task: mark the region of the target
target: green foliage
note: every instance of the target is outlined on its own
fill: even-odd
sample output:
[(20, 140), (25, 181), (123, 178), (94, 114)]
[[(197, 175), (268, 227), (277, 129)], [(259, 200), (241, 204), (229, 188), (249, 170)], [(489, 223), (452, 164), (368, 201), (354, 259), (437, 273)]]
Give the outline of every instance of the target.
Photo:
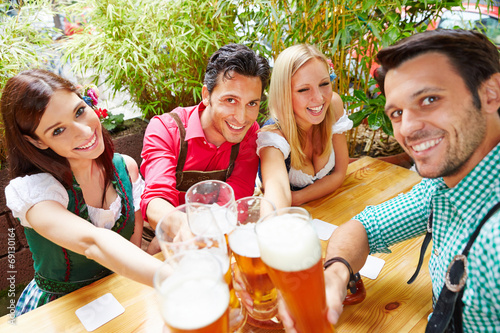
[(234, 5), (228, 6), (225, 11), (216, 14), (215, 3), (211, 1), (177, 0), (80, 0), (67, 9), (68, 16), (76, 16), (84, 14), (88, 21), (81, 33), (73, 35), (63, 46), (65, 58), (71, 61), (75, 70), (81, 72), (91, 68), (99, 75), (104, 77), (107, 83), (116, 92), (124, 89), (128, 91), (145, 116), (167, 112), (178, 106), (192, 105), (200, 101), (202, 84), (207, 61), (210, 55), (223, 45), (232, 42), (240, 42), (235, 32), (234, 17), (237, 9)]
[[(243, 43), (272, 60), (286, 47), (299, 43), (315, 44), (333, 63), (336, 69), (337, 78), (334, 82), (334, 88), (343, 98), (351, 119), (358, 125), (364, 122), (372, 129), (392, 133), (391, 125), (383, 111), (384, 99), (378, 92), (370, 75), (375, 56), (379, 49), (412, 34), (426, 29), (426, 23), (441, 13), (443, 9), (459, 5), (462, 1), (414, 0), (318, 0), (310, 1), (288, 0), (212, 0), (206, 1), (180, 0), (71, 0), (69, 7), (60, 0), (58, 7), (66, 16), (83, 22), (82, 30), (59, 44), (58, 50), (64, 53), (63, 61), (70, 61), (75, 71), (82, 74), (89, 69), (95, 73), (94, 84), (101, 78), (116, 92), (126, 90), (145, 117), (171, 111), (174, 107), (192, 105), (200, 101), (204, 72), (208, 57), (221, 46), (230, 42)], [(5, 15), (5, 3), (0, 6), (0, 87), (4, 85), (8, 77), (30, 66), (47, 67), (47, 53), (40, 53), (41, 49), (54, 52), (50, 31), (38, 29), (35, 18), (39, 7), (50, 10), (51, 0), (33, 0), (21, 7), (19, 16), (12, 18)], [(348, 135), (352, 155), (357, 140), (354, 129)], [(121, 121), (116, 119), (110, 122), (110, 127)]]
[[(376, 88), (370, 73), (375, 62), (374, 58), (378, 50), (414, 33), (426, 30), (428, 22), (437, 16), (446, 8), (460, 5), (461, 1), (444, 1), (432, 0), (420, 1), (398, 0), (319, 0), (311, 1), (289, 0), (285, 1), (271, 0), (247, 0), (240, 3), (238, 15), (239, 24), (249, 30), (248, 39), (269, 45), (262, 50), (274, 58), (284, 49), (295, 44), (302, 43), (314, 44), (333, 62), (338, 79), (334, 83), (335, 89), (342, 97), (349, 113), (356, 126), (365, 121), (372, 130), (381, 130), (388, 134), (392, 135), (391, 123), (383, 111), (385, 99)], [(348, 138), (352, 156), (356, 143), (355, 130), (349, 132)], [(220, 7), (231, 4), (233, 0), (221, 0)]]
[[(52, 51), (52, 36), (56, 32), (49, 28), (41, 29), (43, 19), (52, 16), (51, 5), (49, 0), (34, 0), (29, 3), (19, 6), (14, 6), (8, 2), (4, 2), (0, 3), (0, 97), (7, 80), (19, 72), (29, 68), (35, 68), (46, 67)], [(0, 122), (0, 169), (6, 160), (6, 152), (3, 122)]]
[(101, 122), (104, 127), (110, 132), (112, 133), (119, 130), (123, 129), (124, 119), (124, 115), (122, 114), (112, 114), (112, 113), (108, 111), (108, 115)]
[(55, 33), (50, 29), (40, 29), (40, 24), (43, 16), (52, 15), (52, 13), (49, 0), (35, 0), (30, 3), (12, 8), (11, 16), (7, 14), (11, 5), (9, 2), (0, 3), (0, 87), (2, 91), (8, 79), (16, 74), (20, 71), (32, 67), (45, 67), (48, 57), (51, 51), (52, 41), (51, 34)]

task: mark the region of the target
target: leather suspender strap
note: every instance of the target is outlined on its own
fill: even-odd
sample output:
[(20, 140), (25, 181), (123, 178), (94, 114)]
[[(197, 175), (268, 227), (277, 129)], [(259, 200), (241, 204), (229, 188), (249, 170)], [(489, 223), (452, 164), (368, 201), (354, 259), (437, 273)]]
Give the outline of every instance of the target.
[(407, 285), (413, 283), (418, 275), (422, 265), (426, 250), (432, 238), (432, 226), (433, 216), (433, 212), (432, 209), (428, 221), (427, 232), (425, 236), (421, 247), (419, 259), (416, 270), (415, 271), (411, 278), (407, 281)]
[(185, 163), (187, 154), (188, 144), (185, 140), (185, 135), (186, 133), (185, 128), (178, 114), (174, 113), (175, 112), (171, 112), (167, 114), (172, 117), (176, 122), (179, 129), (180, 137), (180, 148), (176, 170), (176, 180), (177, 184), (181, 184), (183, 179), (183, 170)]
[(231, 147), (231, 152), (229, 164), (226, 174), (226, 180), (228, 179), (231, 174), (234, 168), (234, 164), (239, 152), (239, 149), (240, 143), (236, 144)]
[(476, 229), (472, 235), (468, 243), (464, 249), (462, 254), (466, 256), (467, 256), (475, 240), (479, 234), (481, 229), (484, 224), (500, 207), (500, 201), (493, 206), (485, 216)]
[(455, 256), (449, 267), (445, 277), (445, 283), (436, 303), (431, 317), (426, 328), (426, 333), (449, 332), (463, 332), (462, 306), (463, 308), (462, 298), (467, 278), (467, 256), (482, 227), (486, 222), (500, 207), (500, 202), (498, 202), (488, 212), (481, 221), (471, 236), (462, 253)]
[[(180, 139), (180, 148), (176, 170), (176, 184), (182, 184), (184, 172), (183, 171), (187, 156), (188, 144), (185, 138), (186, 133), (184, 125), (181, 120), (178, 114), (171, 112), (167, 114), (172, 117), (175, 121), (179, 129)], [(240, 143), (239, 143), (232, 146), (231, 149), (230, 159), (228, 168), (226, 170), (226, 177), (225, 181), (229, 178), (234, 168), (234, 164), (239, 152)]]

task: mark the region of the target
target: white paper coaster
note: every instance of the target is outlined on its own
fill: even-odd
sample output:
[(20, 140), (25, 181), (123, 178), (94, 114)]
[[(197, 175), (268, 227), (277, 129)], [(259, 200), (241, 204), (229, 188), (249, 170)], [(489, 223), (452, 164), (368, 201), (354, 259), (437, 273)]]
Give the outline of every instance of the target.
[(124, 308), (111, 293), (107, 293), (75, 311), (75, 313), (82, 323), (87, 331), (92, 331), (103, 325), (121, 314), (126, 310)]
[(385, 263), (383, 259), (369, 255), (365, 263), (365, 264), (359, 272), (361, 275), (366, 277), (370, 279), (376, 279), (378, 276)]
[[(384, 260), (370, 255), (367, 259), (365, 264), (359, 272), (361, 275), (370, 279), (376, 279), (378, 276), (385, 263)], [(318, 235), (321, 240), (329, 240), (332, 234), (337, 227), (337, 226), (327, 222), (317, 219), (313, 219), (312, 222), (315, 229)]]
[(314, 219), (313, 218), (312, 223), (317, 233), (319, 238), (322, 240), (329, 240), (333, 232), (337, 227), (337, 226), (327, 222), (318, 219)]

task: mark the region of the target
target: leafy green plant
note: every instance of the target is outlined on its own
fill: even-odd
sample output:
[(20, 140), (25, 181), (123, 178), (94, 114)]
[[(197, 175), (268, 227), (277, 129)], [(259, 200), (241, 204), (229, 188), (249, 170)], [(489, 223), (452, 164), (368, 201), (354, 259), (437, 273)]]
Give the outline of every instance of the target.
[(343, 97), (343, 101), (348, 104), (348, 110), (354, 110), (361, 107), (359, 111), (351, 113), (349, 117), (353, 122), (353, 127), (358, 127), (366, 118), (370, 129), (373, 130), (377, 130), (381, 128), (387, 135), (393, 135), (392, 125), (389, 118), (383, 112), (385, 104), (385, 97), (380, 94), (375, 95), (375, 97), (371, 98), (367, 95), (365, 91), (359, 89), (353, 90), (353, 96), (345, 95)]
[[(19, 5), (15, 5), (9, 2), (4, 2), (0, 3), (0, 98), (4, 87), (8, 79), (23, 70), (30, 68), (46, 68), (49, 64), (49, 59), (53, 50), (53, 46), (52, 35), (56, 32), (49, 27), (44, 26), (43, 19), (52, 15), (51, 4), (51, 0), (34, 0), (27, 3), (21, 1)], [(6, 159), (6, 151), (3, 127), (3, 121), (0, 125), (0, 168)]]
[[(424, 1), (392, 0), (324, 0), (310, 1), (290, 0), (286, 1), (270, 0), (248, 0), (240, 2), (237, 19), (248, 35), (249, 40), (253, 41), (253, 45), (274, 58), (285, 48), (298, 43), (314, 44), (333, 62), (338, 79), (334, 83), (334, 88), (342, 96), (350, 117), (356, 126), (366, 122), (371, 130), (392, 134), (392, 126), (383, 111), (385, 100), (378, 92), (371, 77), (375, 56), (379, 49), (412, 34), (426, 29), (426, 23), (441, 13), (442, 9), (460, 5), (461, 1), (451, 1), (429, 0)], [(354, 158), (357, 141), (358, 126), (348, 133), (348, 141), (350, 145), (350, 154)], [(221, 0), (219, 4), (222, 8), (232, 4), (233, 0)], [(367, 145), (362, 145), (371, 148), (371, 142)], [(375, 138), (375, 132), (370, 138)]]
[(112, 114), (112, 113), (108, 111), (107, 116), (103, 118), (101, 122), (104, 127), (110, 132), (112, 133), (119, 130), (123, 128), (124, 120), (124, 115), (122, 114)]
[[(443, 9), (461, 4), (460, 0), (441, 1), (437, 0), (414, 1), (406, 0), (321, 0), (311, 1), (289, 0), (285, 1), (271, 0), (220, 0), (216, 1), (172, 0), (77, 0), (65, 13), (70, 17), (85, 16), (83, 30), (62, 45), (66, 60), (72, 61), (74, 70), (81, 72), (91, 69), (97, 74), (94, 83), (101, 77), (116, 91), (127, 90), (142, 111), (145, 117), (170, 111), (177, 106), (193, 105), (199, 101), (206, 60), (219, 47), (229, 42), (242, 42), (272, 60), (286, 47), (299, 43), (315, 44), (334, 64), (338, 78), (334, 83), (335, 88), (343, 98), (350, 117), (358, 124), (366, 123), (371, 130), (392, 134), (391, 125), (382, 110), (384, 99), (377, 92), (370, 73), (373, 68), (375, 56), (379, 49), (409, 35), (426, 29), (426, 23), (441, 13)], [(348, 132), (351, 157), (356, 154), (359, 126)]]
[(145, 117), (171, 111), (174, 107), (193, 105), (201, 100), (201, 91), (204, 73), (208, 57), (224, 44), (240, 41), (235, 31), (234, 17), (236, 13), (236, 5), (228, 6), (226, 11), (216, 14), (215, 1), (175, 0), (166, 1), (154, 0), (80, 0), (67, 8), (66, 15), (73, 17), (84, 14), (88, 22), (82, 26), (82, 32), (71, 36), (61, 47), (65, 54), (64, 59), (72, 62), (74, 71), (83, 72), (90, 69), (96, 72), (95, 84), (100, 76), (115, 91), (127, 90), (131, 98), (139, 107)]
[(44, 67), (47, 62), (47, 53), (39, 52), (43, 49), (49, 52), (52, 44), (52, 39), (49, 37), (52, 32), (50, 28), (40, 30), (40, 15), (51, 15), (50, 1), (46, 0), (38, 0), (27, 4), (15, 6), (9, 3), (0, 3), (0, 87), (3, 88), (8, 79), (16, 74), (20, 71), (32, 67)]

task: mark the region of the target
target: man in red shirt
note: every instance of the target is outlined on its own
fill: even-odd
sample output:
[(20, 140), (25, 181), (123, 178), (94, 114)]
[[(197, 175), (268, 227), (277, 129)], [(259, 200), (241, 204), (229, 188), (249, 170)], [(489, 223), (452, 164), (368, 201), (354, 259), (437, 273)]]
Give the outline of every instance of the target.
[(162, 217), (173, 208), (185, 202), (185, 191), (193, 184), (201, 180), (214, 179), (225, 181), (234, 189), (236, 199), (253, 194), (259, 158), (256, 154), (256, 133), (259, 127), (256, 121), (259, 111), (262, 93), (269, 80), (270, 70), (267, 60), (245, 46), (237, 44), (229, 44), (221, 48), (210, 57), (206, 70), (202, 92), (202, 102), (196, 106), (175, 108), (172, 112), (153, 117), (146, 131), (143, 143), (141, 172), (145, 178), (146, 185), (141, 202), (141, 209), (144, 218), (154, 229)]

